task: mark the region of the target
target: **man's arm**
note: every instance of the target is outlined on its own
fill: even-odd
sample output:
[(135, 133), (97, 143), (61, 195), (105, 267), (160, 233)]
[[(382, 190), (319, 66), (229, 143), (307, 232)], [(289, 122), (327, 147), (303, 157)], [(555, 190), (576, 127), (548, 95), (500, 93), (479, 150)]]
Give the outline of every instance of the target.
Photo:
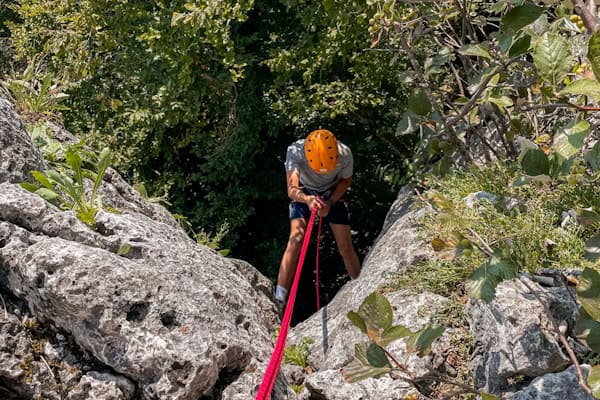
[(288, 196), (292, 201), (301, 202), (307, 204), (310, 210), (311, 209), (316, 206), (318, 210), (325, 205), (319, 201), (315, 196), (306, 195), (302, 190), (299, 185), (299, 181), (300, 173), (296, 170), (286, 172), (287, 184), (287, 192)]
[(344, 178), (340, 179), (336, 186), (336, 187), (330, 198), (331, 206), (335, 203), (341, 198), (351, 185), (352, 181), (352, 180), (351, 176), (350, 178)]

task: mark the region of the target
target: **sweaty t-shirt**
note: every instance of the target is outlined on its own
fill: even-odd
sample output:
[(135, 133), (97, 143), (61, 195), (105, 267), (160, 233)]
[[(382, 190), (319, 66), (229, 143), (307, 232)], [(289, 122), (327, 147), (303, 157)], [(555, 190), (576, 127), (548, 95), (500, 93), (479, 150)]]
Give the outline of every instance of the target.
[(305, 157), (304, 148), (305, 139), (301, 139), (291, 144), (287, 149), (286, 159), (285, 164), (286, 172), (298, 170), (300, 174), (300, 184), (306, 188), (320, 192), (323, 192), (335, 186), (340, 179), (346, 179), (351, 177), (353, 172), (353, 158), (350, 148), (337, 140), (338, 146), (339, 158), (336, 166), (332, 172), (327, 174), (318, 174), (310, 167)]

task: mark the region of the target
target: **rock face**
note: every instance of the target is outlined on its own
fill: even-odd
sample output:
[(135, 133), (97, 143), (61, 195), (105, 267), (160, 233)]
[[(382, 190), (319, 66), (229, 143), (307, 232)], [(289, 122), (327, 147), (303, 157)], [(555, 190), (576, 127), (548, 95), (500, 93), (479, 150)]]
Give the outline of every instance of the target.
[[(558, 399), (571, 400), (591, 400), (595, 399), (582, 389), (578, 383), (578, 377), (574, 365), (562, 372), (558, 373), (549, 373), (535, 379), (529, 386), (510, 397), (510, 400), (554, 400)], [(590, 366), (586, 365), (582, 365), (581, 367), (585, 377), (589, 374)]]
[(30, 171), (36, 169), (43, 169), (45, 163), (40, 153), (33, 147), (30, 139), (24, 128), (23, 124), (9, 101), (4, 98), (0, 94), (0, 182), (21, 182), (31, 180)]
[[(477, 385), (492, 393), (501, 393), (507, 389), (507, 379), (514, 376), (535, 377), (546, 373), (558, 371), (570, 364), (568, 357), (562, 352), (561, 347), (552, 332), (552, 319), (559, 322), (563, 320), (569, 322), (571, 327), (578, 314), (578, 308), (565, 288), (544, 288), (523, 276), (519, 280), (505, 281), (497, 287), (495, 298), (488, 304), (481, 301), (473, 301), (467, 308), (473, 341), (473, 353), (471, 363), (471, 369)], [(548, 316), (541, 298), (553, 314)]]
[[(141, 396), (146, 399), (194, 399), (203, 398), (252, 399), (272, 350), (271, 336), (276, 318), (274, 306), (270, 300), (271, 284), (251, 266), (239, 260), (226, 259), (211, 249), (198, 245), (186, 235), (166, 210), (155, 204), (148, 203), (113, 171), (109, 171), (101, 188), (105, 202), (119, 212), (98, 211), (93, 229), (79, 221), (72, 212), (58, 209), (14, 183), (26, 179), (30, 169), (43, 169), (43, 164), (17, 117), (5, 101), (0, 100), (0, 142), (3, 146), (0, 167), (0, 225), (0, 279), (11, 292), (26, 302), (31, 313), (44, 324), (66, 333), (98, 362), (135, 383)], [(104, 393), (102, 399), (128, 399), (117, 378), (111, 381), (91, 371), (72, 383), (67, 399), (95, 398), (92, 393)], [(7, 361), (14, 368), (11, 379), (16, 380), (25, 373), (24, 368)], [(272, 398), (286, 398), (288, 388), (282, 387)], [(118, 252), (123, 248), (130, 248), (124, 255)], [(53, 381), (64, 384), (59, 375)], [(23, 390), (38, 390), (26, 385)], [(9, 325), (0, 319), (3, 329)]]
[[(344, 399), (393, 399), (402, 398), (415, 393), (414, 389), (404, 382), (387, 377), (366, 380), (351, 384), (343, 381), (340, 369), (353, 359), (355, 343), (365, 342), (369, 339), (350, 323), (346, 315), (351, 310), (356, 310), (368, 295), (379, 288), (386, 279), (395, 277), (417, 263), (432, 255), (430, 248), (419, 239), (416, 222), (425, 210), (412, 210), (411, 189), (406, 187), (402, 191), (388, 214), (381, 235), (365, 261), (359, 278), (348, 283), (341, 289), (330, 303), (309, 319), (297, 325), (291, 332), (289, 342), (296, 345), (307, 337), (313, 338), (314, 344), (310, 347), (309, 364), (318, 371), (307, 376), (302, 398), (310, 399), (314, 398), (331, 400)], [(447, 300), (440, 296), (428, 293), (412, 295), (405, 291), (386, 294), (394, 311), (394, 324), (402, 324), (414, 331), (423, 327), (435, 312), (446, 304)], [(431, 358), (420, 359), (416, 356), (410, 356), (406, 364), (417, 377), (427, 375), (427, 368), (433, 365)], [(405, 340), (398, 340), (387, 347), (402, 360), (407, 356)]]

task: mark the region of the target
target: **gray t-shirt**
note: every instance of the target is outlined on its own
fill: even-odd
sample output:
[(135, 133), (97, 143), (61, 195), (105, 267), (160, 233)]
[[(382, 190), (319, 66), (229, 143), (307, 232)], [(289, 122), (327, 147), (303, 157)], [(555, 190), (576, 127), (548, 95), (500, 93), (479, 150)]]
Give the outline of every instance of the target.
[(340, 179), (346, 179), (351, 177), (353, 172), (353, 159), (351, 151), (349, 147), (338, 141), (338, 146), (339, 156), (337, 165), (331, 173), (325, 174), (318, 174), (310, 167), (305, 158), (304, 147), (305, 139), (301, 139), (291, 144), (287, 149), (286, 159), (285, 164), (286, 172), (298, 170), (300, 174), (300, 184), (306, 188), (320, 192), (323, 192), (335, 186)]

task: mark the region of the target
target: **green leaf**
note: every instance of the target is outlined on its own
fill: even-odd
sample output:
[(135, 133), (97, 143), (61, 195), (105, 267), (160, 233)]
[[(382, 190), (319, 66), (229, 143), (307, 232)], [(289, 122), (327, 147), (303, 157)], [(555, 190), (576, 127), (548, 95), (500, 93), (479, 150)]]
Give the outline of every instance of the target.
[(65, 154), (66, 161), (69, 166), (74, 173), (75, 180), (83, 191), (83, 176), (81, 167), (82, 165), (82, 160), (80, 156), (72, 150), (68, 150)]
[(47, 176), (43, 173), (39, 171), (35, 170), (34, 170), (32, 171), (31, 172), (32, 176), (42, 185), (47, 188), (51, 190), (54, 190), (54, 186), (49, 180)]
[(383, 375), (392, 371), (392, 367), (388, 365), (383, 367), (375, 367), (369, 364), (367, 353), (367, 349), (370, 347), (371, 343), (357, 343), (355, 346), (355, 355), (353, 360), (346, 366), (341, 371), (346, 381), (350, 383), (357, 382), (369, 378), (377, 377)]
[(509, 50), (509, 57), (513, 57), (521, 55), (527, 53), (530, 48), (531, 42), (531, 35), (524, 35), (515, 41), (512, 45)]
[(122, 256), (127, 255), (129, 252), (131, 248), (131, 245), (127, 243), (122, 243), (117, 252), (117, 255)]
[(395, 136), (402, 136), (410, 134), (416, 131), (419, 127), (420, 121), (420, 117), (416, 114), (411, 111), (406, 111), (403, 115), (397, 126)]
[(480, 44), (465, 45), (461, 47), (458, 51), (460, 54), (470, 56), (475, 56), (490, 59), (489, 49), (487, 44), (479, 43)]
[(593, 366), (587, 378), (587, 382), (589, 386), (592, 391), (593, 396), (597, 399), (600, 398), (600, 365)]
[(584, 155), (585, 160), (587, 161), (594, 172), (597, 172), (600, 168), (600, 141), (598, 141), (593, 147), (593, 148)]
[(583, 308), (591, 318), (597, 321), (600, 321), (600, 272), (590, 268), (585, 268), (583, 272), (581, 273), (579, 281), (576, 288), (578, 300), (581, 302)]
[(588, 51), (587, 56), (591, 63), (594, 74), (597, 80), (600, 76), (600, 31), (595, 31), (592, 35), (589, 40), (588, 45)]
[(516, 277), (516, 271), (513, 265), (507, 260), (502, 258), (500, 253), (498, 252), (489, 257), (484, 264), (474, 271), (469, 277), (466, 282), (466, 290), (472, 298), (480, 299), (488, 303), (493, 299), (497, 285), (504, 280), (511, 279)]
[(547, 32), (538, 40), (533, 53), (533, 60), (540, 76), (551, 85), (556, 87), (561, 84), (563, 80), (567, 75), (570, 70), (572, 59), (571, 47), (568, 41), (560, 35)]
[(573, 121), (564, 127), (560, 128), (560, 134), (554, 139), (554, 143), (551, 148), (558, 154), (565, 159), (569, 159), (575, 155), (576, 155), (583, 145), (586, 138), (590, 133), (590, 124), (584, 120), (577, 121)]
[(388, 300), (385, 296), (377, 292), (374, 292), (367, 296), (358, 310), (358, 314), (365, 322), (368, 336), (375, 342), (378, 343), (382, 338), (383, 332), (392, 327), (393, 312)]
[(231, 249), (222, 249), (218, 250), (219, 253), (220, 254), (224, 257), (226, 257), (231, 253)]
[(546, 154), (542, 150), (538, 149), (524, 148), (519, 158), (523, 170), (526, 174), (531, 176), (544, 175), (548, 175), (550, 172), (550, 162)]
[(22, 182), (18, 184), (24, 189), (30, 192), (35, 193), (39, 188), (39, 186), (29, 182)]
[(590, 317), (584, 309), (582, 309), (581, 314), (575, 325), (575, 333), (577, 338), (581, 340), (591, 349), (596, 352), (600, 352), (600, 322), (596, 321)]
[(498, 397), (494, 395), (487, 393), (481, 393), (481, 400), (498, 400)]
[(565, 94), (584, 95), (596, 100), (600, 99), (600, 84), (597, 80), (591, 79), (579, 79), (572, 82), (566, 87), (560, 91), (560, 94)]
[(47, 178), (59, 185), (64, 187), (65, 185), (63, 177), (57, 172), (53, 170), (46, 170), (44, 174), (48, 177)]
[(585, 243), (585, 252), (586, 252), (585, 256), (589, 261), (595, 262), (600, 259), (600, 233), (588, 239)]
[(423, 91), (419, 90), (414, 92), (410, 97), (408, 101), (408, 109), (417, 115), (425, 116), (429, 114), (432, 110), (432, 106), (429, 100)]
[(523, 3), (525, 4), (513, 8), (502, 17), (502, 29), (506, 32), (515, 32), (532, 23), (542, 15), (544, 11), (544, 7), (539, 7), (531, 3)]
[(59, 203), (62, 199), (55, 191), (45, 188), (40, 188), (35, 191), (35, 194), (39, 195), (41, 197), (45, 200), (55, 205)]
[(365, 322), (361, 316), (357, 313), (352, 310), (348, 312), (347, 316), (348, 318), (354, 326), (358, 327), (363, 333), (367, 334), (367, 328)]
[(368, 363), (374, 367), (379, 368), (391, 367), (387, 356), (382, 348), (378, 345), (372, 342), (367, 349), (367, 357)]
[(401, 325), (397, 325), (390, 328), (384, 331), (380, 345), (385, 347), (392, 342), (398, 339), (411, 335), (413, 333), (409, 329)]
[(407, 348), (409, 352), (418, 352), (419, 356), (422, 356), (428, 353), (431, 349), (432, 342), (442, 335), (445, 329), (443, 326), (435, 325), (428, 324), (427, 326), (415, 333), (410, 336), (407, 344)]
[(110, 163), (110, 152), (108, 148), (104, 148), (101, 152), (99, 156), (99, 160), (96, 169), (97, 173), (91, 197), (92, 203), (100, 186), (103, 180), (106, 170)]
[(513, 102), (511, 98), (507, 96), (503, 96), (495, 97), (492, 96), (488, 98), (489, 102), (493, 103), (500, 107), (500, 109), (501, 109), (512, 106)]

